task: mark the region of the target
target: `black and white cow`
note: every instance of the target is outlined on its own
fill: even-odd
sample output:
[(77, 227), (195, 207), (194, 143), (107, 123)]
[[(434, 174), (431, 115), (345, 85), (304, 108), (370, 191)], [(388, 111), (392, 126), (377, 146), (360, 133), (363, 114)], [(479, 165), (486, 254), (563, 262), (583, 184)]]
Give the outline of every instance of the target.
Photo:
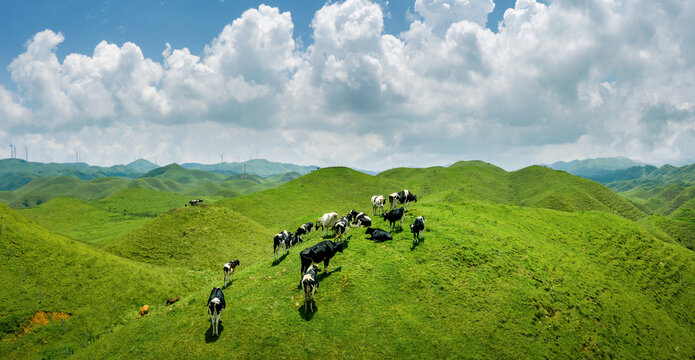
[(369, 227), (366, 231), (366, 234), (371, 235), (370, 240), (372, 240), (375, 242), (381, 242), (389, 240), (392, 240), (392, 235), (388, 232), (378, 228), (373, 228)]
[[(341, 241), (335, 243), (330, 240), (325, 240), (305, 249), (300, 252), (301, 268), (301, 274), (304, 275), (306, 271), (312, 264), (317, 263), (317, 264), (323, 261), (324, 265), (323, 271), (327, 271), (327, 267), (331, 258), (338, 252), (343, 252), (343, 242)], [(300, 285), (301, 287), (301, 280)]]
[(201, 199), (193, 199), (195, 200), (190, 200), (189, 203), (192, 207), (193, 206), (203, 202), (205, 200)]
[(401, 205), (405, 205), (405, 209), (407, 210), (408, 204), (411, 202), (417, 202), (417, 196), (411, 193), (406, 189), (389, 195), (389, 199), (390, 209), (392, 210), (396, 207)]
[(384, 220), (388, 220), (390, 225), (390, 232), (391, 230), (392, 232), (396, 222), (400, 222), (400, 227), (402, 230), (402, 225), (404, 212), (404, 208), (403, 207), (399, 207), (399, 208), (389, 211), (389, 212), (382, 215)]
[(373, 210), (373, 215), (375, 215), (379, 210), (379, 213), (383, 213), (384, 209), (385, 200), (383, 195), (376, 195), (371, 197), (371, 199)]
[(211, 326), (213, 330), (213, 336), (219, 336), (218, 325), (220, 321), (221, 315), (221, 311), (225, 309), (226, 305), (224, 295), (220, 287), (213, 287), (209, 297), (207, 305), (209, 313), (211, 317)]
[(333, 228), (333, 231), (336, 237), (334, 238), (336, 239), (340, 238), (340, 240), (342, 240), (342, 236), (346, 233), (349, 228), (349, 221), (347, 216), (344, 216), (344, 217), (337, 221)]
[(279, 253), (282, 249), (286, 249), (286, 253), (289, 252), (290, 243), (291, 239), (289, 232), (287, 230), (284, 230), (280, 233), (275, 235), (273, 240), (274, 242), (274, 247), (275, 261), (277, 261)]
[(413, 233), (414, 237), (413, 243), (414, 245), (419, 243), (419, 232), (424, 231), (425, 225), (425, 220), (423, 216), (420, 216), (415, 219), (414, 223), (410, 225), (411, 231)]
[(224, 279), (224, 283), (223, 286), (227, 286), (227, 280), (230, 273), (231, 273), (232, 277), (231, 279), (233, 283), (235, 269), (240, 263), (238, 259), (234, 260), (230, 261), (223, 266)]
[(333, 227), (338, 220), (338, 213), (336, 212), (332, 212), (330, 213), (326, 213), (321, 217), (317, 219), (316, 228), (317, 232), (320, 226), (323, 230), (323, 234), (325, 237), (326, 233), (326, 230), (331, 229), (333, 229)]
[(302, 278), (301, 282), (301, 286), (304, 292), (305, 298), (305, 314), (307, 311), (307, 307), (311, 305), (311, 311), (313, 312), (314, 295), (316, 290), (319, 286), (318, 277), (317, 278), (318, 271), (318, 267), (315, 265), (311, 265), (307, 270)]
[(363, 226), (367, 227), (371, 226), (372, 223), (371, 218), (364, 213), (361, 212), (355, 216), (352, 224), (358, 227), (362, 227)]
[(307, 235), (311, 233), (313, 226), (313, 222), (309, 222), (302, 225), (295, 231), (294, 236), (294, 237), (298, 239), (299, 243), (304, 241), (305, 240), (300, 237), (303, 235)]

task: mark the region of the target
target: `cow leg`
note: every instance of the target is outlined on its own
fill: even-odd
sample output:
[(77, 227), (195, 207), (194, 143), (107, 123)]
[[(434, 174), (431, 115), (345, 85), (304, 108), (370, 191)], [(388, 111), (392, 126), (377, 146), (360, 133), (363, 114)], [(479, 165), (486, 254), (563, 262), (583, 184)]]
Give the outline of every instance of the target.
[(235, 271), (233, 269), (232, 271), (232, 283), (234, 280), (234, 275)]
[(327, 268), (329, 264), (329, 260), (328, 258), (324, 260), (324, 273), (325, 271), (327, 275)]

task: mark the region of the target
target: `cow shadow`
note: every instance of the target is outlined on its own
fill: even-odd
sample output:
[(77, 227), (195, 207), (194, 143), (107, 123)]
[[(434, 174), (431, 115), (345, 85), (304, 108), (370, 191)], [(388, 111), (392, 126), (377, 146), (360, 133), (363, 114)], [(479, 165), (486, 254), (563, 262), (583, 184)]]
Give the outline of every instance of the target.
[(205, 334), (205, 342), (208, 343), (212, 343), (216, 342), (219, 338), (224, 329), (224, 328), (223, 324), (221, 319), (218, 325), (218, 336), (213, 336), (213, 332), (212, 323)]
[(416, 249), (418, 247), (425, 242), (425, 238), (424, 236), (420, 236), (418, 243), (413, 243), (410, 249), (412, 251)]
[(341, 266), (339, 267), (338, 267), (328, 271), (327, 272), (322, 270), (317, 276), (318, 278), (318, 280), (322, 280), (332, 275), (333, 273), (342, 271), (342, 266)]
[(274, 260), (270, 267), (273, 267), (278, 265), (290, 254), (288, 253), (284, 253), (283, 255), (279, 256), (277, 260)]
[(305, 311), (305, 305), (303, 304), (298, 308), (298, 312), (302, 318), (306, 321), (311, 321), (314, 315), (319, 309), (317, 306), (315, 301), (313, 301), (313, 313), (310, 309)]

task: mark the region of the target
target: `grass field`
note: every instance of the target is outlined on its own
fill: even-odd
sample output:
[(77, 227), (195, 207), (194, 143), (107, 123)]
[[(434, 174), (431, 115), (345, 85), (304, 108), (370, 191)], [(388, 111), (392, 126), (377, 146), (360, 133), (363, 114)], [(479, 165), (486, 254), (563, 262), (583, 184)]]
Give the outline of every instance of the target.
[[(483, 162), (460, 162), (448, 168), (393, 169), (375, 177), (344, 168), (324, 168), (271, 189), (195, 207), (185, 207), (176, 199), (148, 194), (145, 202), (133, 201), (147, 194), (120, 192), (102, 200), (89, 202), (60, 198), (21, 213), (1, 206), (2, 243), (18, 248), (16, 255), (1, 269), (7, 284), (25, 284), (2, 291), (2, 330), (0, 354), (30, 358), (59, 357), (66, 346), (76, 358), (208, 358), (233, 357), (426, 358), (695, 358), (695, 255), (651, 223), (652, 218), (599, 184), (538, 166), (510, 173)], [(320, 273), (315, 313), (304, 313), (297, 252), (321, 239), (316, 235), (274, 263), (271, 236), (284, 229), (290, 230), (327, 212), (355, 209), (371, 213), (370, 195), (387, 194), (405, 188), (412, 190), (421, 200), (407, 211), (403, 230), (394, 231), (394, 240), (377, 245), (366, 239), (363, 228), (349, 230), (347, 248), (332, 259), (329, 271)], [(205, 304), (212, 285), (222, 286), (221, 264), (235, 258), (241, 261), (235, 280), (225, 291), (228, 307), (222, 314), (221, 337), (212, 337)], [(69, 336), (63, 334), (57, 321), (17, 338), (31, 316), (38, 310), (71, 312)], [(129, 225), (124, 219), (104, 222), (102, 234), (110, 229), (119, 235), (94, 242), (99, 233), (89, 234), (90, 224), (125, 206), (126, 214), (141, 214), (148, 222)], [(159, 304), (173, 293), (182, 300), (170, 309), (159, 305), (141, 320), (134, 320), (138, 307), (144, 303)], [(407, 227), (420, 214), (428, 220), (421, 245), (414, 246)], [(62, 225), (55, 212), (65, 208), (87, 216), (83, 224)], [(40, 289), (67, 294), (45, 307), (30, 298)], [(23, 283), (19, 267), (40, 269), (40, 274)], [(88, 303), (100, 294), (119, 300), (95, 307)], [(32, 219), (82, 242), (68, 239), (36, 224)], [(88, 346), (82, 346), (85, 332), (96, 335)], [(388, 229), (388, 224), (374, 215), (375, 226)], [(46, 264), (61, 264), (59, 273)]]

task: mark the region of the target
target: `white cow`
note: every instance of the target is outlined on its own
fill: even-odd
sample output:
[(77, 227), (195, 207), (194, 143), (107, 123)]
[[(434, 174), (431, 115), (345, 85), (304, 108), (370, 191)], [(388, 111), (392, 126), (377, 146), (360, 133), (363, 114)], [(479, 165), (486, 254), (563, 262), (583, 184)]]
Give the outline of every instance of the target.
[(318, 232), (318, 228), (321, 227), (323, 228), (323, 234), (325, 237), (326, 233), (326, 229), (333, 229), (334, 226), (338, 220), (338, 213), (336, 212), (332, 212), (330, 213), (326, 213), (321, 217), (317, 219), (316, 229)]
[(378, 209), (379, 213), (383, 213), (384, 209), (385, 199), (383, 195), (376, 195), (371, 197), (371, 200), (373, 208), (373, 215), (375, 215)]

